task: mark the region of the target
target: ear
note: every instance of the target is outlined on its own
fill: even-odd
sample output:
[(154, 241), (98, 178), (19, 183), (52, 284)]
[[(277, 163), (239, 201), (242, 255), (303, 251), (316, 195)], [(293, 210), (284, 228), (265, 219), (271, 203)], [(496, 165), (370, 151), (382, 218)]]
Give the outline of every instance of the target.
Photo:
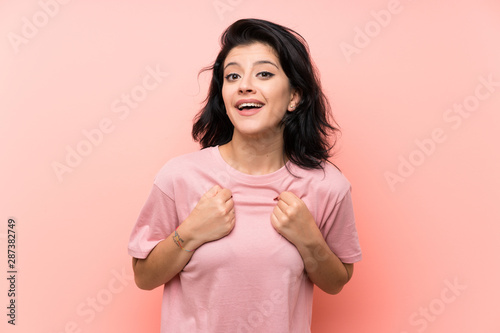
[(297, 107), (301, 100), (301, 95), (299, 91), (295, 89), (292, 89), (292, 91), (290, 101), (287, 108), (287, 111), (293, 112)]

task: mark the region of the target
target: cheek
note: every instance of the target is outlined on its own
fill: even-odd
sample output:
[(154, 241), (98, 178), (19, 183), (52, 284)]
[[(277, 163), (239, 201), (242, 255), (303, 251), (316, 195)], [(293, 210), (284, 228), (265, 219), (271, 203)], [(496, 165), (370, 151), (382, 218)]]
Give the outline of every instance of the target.
[(231, 103), (230, 104), (230, 99), (228, 95), (223, 88), (222, 92), (222, 96), (223, 102), (226, 108), (226, 112), (228, 108)]
[(286, 109), (288, 106), (290, 99), (291, 91), (292, 90), (287, 87), (289, 86), (283, 86), (279, 88), (273, 87), (267, 91), (267, 95), (269, 99), (273, 101), (273, 103), (277, 108), (282, 109)]
[(288, 105), (288, 100), (284, 98), (283, 94), (281, 93), (277, 94), (275, 93), (272, 97), (272, 105), (267, 116), (268, 116), (268, 119), (273, 126), (275, 126), (281, 122), (286, 113)]
[(226, 109), (232, 105), (232, 99), (233, 93), (231, 87), (227, 86), (228, 85), (223, 85), (222, 90), (222, 96), (224, 104), (226, 107)]

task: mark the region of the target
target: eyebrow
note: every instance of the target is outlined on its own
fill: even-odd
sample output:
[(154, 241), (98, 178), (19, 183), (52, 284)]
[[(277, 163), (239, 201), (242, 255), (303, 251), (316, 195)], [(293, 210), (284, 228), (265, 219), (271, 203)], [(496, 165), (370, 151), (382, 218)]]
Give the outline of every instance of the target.
[[(261, 64), (270, 64), (274, 66), (278, 69), (280, 68), (277, 65), (271, 61), (267, 60), (259, 60), (261, 61), (256, 61), (253, 65), (253, 66)], [(228, 66), (232, 65), (241, 66), (239, 63), (235, 62), (230, 62), (224, 67), (224, 71)]]

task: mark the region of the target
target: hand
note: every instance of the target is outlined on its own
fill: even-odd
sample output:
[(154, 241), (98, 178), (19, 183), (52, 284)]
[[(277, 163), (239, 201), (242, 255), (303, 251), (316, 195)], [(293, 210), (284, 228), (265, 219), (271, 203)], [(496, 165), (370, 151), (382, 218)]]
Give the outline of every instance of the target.
[(290, 192), (282, 192), (278, 198), (278, 203), (275, 207), (271, 216), (271, 222), (276, 231), (279, 233), (292, 243), (296, 245), (306, 242), (309, 239), (313, 239), (319, 230), (311, 213), (303, 201), (294, 194)]
[(189, 233), (193, 239), (197, 240), (199, 246), (203, 243), (219, 239), (229, 234), (234, 227), (235, 219), (234, 204), (231, 191), (228, 189), (222, 189), (220, 186), (216, 185), (203, 195), (193, 210), (183, 224), (183, 227), (189, 228)]

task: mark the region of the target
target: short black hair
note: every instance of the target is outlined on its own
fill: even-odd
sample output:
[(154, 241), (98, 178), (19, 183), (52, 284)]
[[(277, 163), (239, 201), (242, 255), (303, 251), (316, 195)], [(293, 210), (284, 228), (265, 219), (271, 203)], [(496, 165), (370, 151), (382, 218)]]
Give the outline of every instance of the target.
[(192, 133), (193, 139), (201, 144), (202, 148), (226, 144), (232, 139), (234, 128), (226, 113), (224, 102), (222, 97), (223, 75), (223, 64), (229, 52), (236, 46), (249, 45), (258, 42), (268, 45), (273, 48), (288, 79), (292, 88), (298, 92), (301, 98), (299, 103), (293, 112), (287, 111), (282, 120), (284, 144), (284, 153), (289, 160), (297, 165), (307, 169), (313, 169), (322, 168), (322, 162), (327, 161), (335, 144), (336, 134), (339, 130), (331, 114), (331, 108), (327, 99), (322, 90), (318, 73), (310, 57), (307, 43), (303, 37), (292, 29), (267, 21), (259, 19), (242, 19), (235, 22), (226, 29), (221, 37), (221, 49), (213, 65), (205, 68), (200, 71), (212, 71), (212, 78), (210, 83), (208, 95), (204, 102), (204, 106), (195, 118)]

